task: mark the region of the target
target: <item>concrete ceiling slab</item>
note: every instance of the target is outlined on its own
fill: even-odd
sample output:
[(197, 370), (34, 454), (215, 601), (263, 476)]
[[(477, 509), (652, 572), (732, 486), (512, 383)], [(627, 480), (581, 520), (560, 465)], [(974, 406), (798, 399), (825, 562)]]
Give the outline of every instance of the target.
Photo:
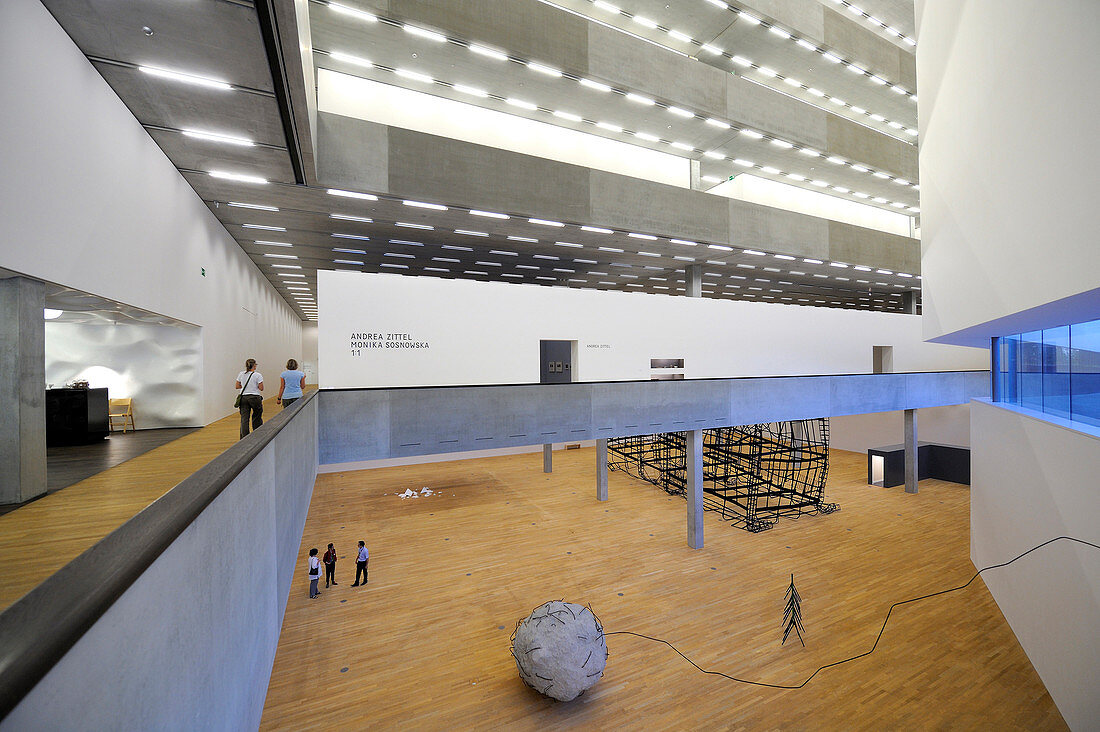
[(177, 168), (204, 171), (220, 169), (247, 172), (270, 180), (293, 182), (295, 177), (285, 148), (244, 147), (191, 138), (173, 130), (146, 129)]

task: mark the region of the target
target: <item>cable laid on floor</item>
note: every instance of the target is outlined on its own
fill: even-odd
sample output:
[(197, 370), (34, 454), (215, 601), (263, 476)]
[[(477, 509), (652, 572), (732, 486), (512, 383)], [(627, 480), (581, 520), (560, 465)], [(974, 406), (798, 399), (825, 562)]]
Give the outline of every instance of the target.
[(916, 602), (967, 588), (976, 579), (984, 572), (1009, 565), (1035, 551), (1060, 540), (1065, 540), (1100, 549), (1100, 545), (1073, 537), (1059, 536), (1042, 543), (1005, 562), (988, 566), (978, 570), (965, 584), (925, 595), (897, 602), (891, 605), (871, 649), (863, 653), (821, 666), (799, 685), (785, 685), (738, 678), (722, 672), (702, 668), (667, 640), (629, 631), (619, 631), (605, 632), (605, 636), (616, 635), (629, 635), (664, 644), (668, 646), (698, 670), (705, 674), (720, 676), (735, 682), (777, 689), (801, 689), (823, 670), (866, 657), (875, 651), (881, 639), (894, 609), (902, 605)]

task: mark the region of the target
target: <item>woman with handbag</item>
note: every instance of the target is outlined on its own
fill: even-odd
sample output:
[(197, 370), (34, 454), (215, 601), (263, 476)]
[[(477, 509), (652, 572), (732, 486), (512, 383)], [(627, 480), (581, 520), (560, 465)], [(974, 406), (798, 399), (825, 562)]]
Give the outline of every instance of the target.
[(263, 399), (262, 395), (263, 387), (263, 375), (256, 371), (257, 361), (253, 358), (248, 358), (245, 363), (245, 371), (240, 372), (237, 377), (236, 386), (239, 391), (235, 404), (239, 409), (241, 417), (240, 438), (244, 438), (250, 434), (249, 423), (251, 415), (251, 429), (257, 429), (262, 425)]

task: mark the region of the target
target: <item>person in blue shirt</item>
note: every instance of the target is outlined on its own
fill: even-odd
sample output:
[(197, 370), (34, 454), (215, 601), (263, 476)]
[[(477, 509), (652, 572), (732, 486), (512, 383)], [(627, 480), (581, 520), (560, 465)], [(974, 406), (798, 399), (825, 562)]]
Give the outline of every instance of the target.
[(289, 359), (286, 365), (287, 370), (280, 375), (280, 390), (275, 402), (282, 404), (284, 408), (288, 407), (303, 396), (304, 372), (298, 370), (298, 365), (296, 359)]

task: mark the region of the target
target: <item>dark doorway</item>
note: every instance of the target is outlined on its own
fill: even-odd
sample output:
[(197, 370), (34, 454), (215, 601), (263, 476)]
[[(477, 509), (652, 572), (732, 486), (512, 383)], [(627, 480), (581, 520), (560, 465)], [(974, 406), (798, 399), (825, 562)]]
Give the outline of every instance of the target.
[(572, 341), (564, 340), (540, 340), (540, 383), (544, 384), (555, 383), (569, 383), (573, 381), (572, 372)]

